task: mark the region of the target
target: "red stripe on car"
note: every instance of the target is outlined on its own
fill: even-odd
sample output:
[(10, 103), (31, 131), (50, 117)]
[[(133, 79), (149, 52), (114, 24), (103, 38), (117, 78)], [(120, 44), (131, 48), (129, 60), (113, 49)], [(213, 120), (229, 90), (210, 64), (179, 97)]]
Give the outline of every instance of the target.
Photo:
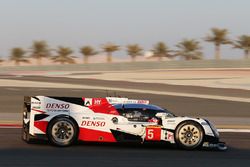
[(116, 141), (112, 133), (110, 132), (106, 132), (98, 130), (89, 129), (85, 128), (80, 128), (79, 135), (78, 139), (84, 141), (105, 142), (116, 142)]
[(47, 129), (48, 123), (47, 121), (35, 121), (34, 124), (35, 127), (39, 129), (43, 132), (46, 133)]

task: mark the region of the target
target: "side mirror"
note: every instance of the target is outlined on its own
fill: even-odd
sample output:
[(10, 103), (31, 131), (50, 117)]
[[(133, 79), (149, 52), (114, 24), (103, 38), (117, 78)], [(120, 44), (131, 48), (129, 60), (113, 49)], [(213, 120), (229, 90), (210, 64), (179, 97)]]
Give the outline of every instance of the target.
[(164, 112), (160, 113), (157, 113), (155, 116), (159, 118), (162, 118), (167, 116), (167, 113), (162, 113)]

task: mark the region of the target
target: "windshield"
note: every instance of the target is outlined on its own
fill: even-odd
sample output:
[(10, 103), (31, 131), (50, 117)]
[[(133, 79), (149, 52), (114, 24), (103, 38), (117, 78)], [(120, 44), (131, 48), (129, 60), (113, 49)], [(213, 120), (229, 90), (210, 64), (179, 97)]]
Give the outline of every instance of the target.
[(127, 120), (134, 121), (141, 121), (146, 122), (153, 118), (156, 118), (156, 114), (159, 113), (167, 113), (167, 116), (170, 117), (174, 117), (174, 114), (173, 114), (167, 110), (155, 105), (137, 104), (117, 104), (113, 106), (116, 108), (120, 115), (125, 117), (129, 119)]

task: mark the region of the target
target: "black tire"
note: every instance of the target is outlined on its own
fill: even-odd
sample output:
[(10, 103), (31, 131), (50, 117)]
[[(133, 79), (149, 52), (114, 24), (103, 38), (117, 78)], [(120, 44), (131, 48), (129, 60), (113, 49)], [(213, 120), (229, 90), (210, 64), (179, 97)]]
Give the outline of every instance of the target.
[(22, 130), (22, 138), (25, 142), (30, 143), (30, 136), (23, 128)]
[(70, 145), (74, 143), (77, 139), (78, 134), (78, 130), (77, 126), (71, 119), (64, 117), (59, 117), (61, 118), (56, 118), (50, 122), (47, 129), (47, 134), (49, 142), (56, 146), (65, 147)]
[(199, 147), (203, 144), (204, 132), (202, 127), (197, 122), (191, 121), (186, 121), (180, 124), (179, 124), (175, 132), (175, 139), (177, 146), (181, 147), (179, 148), (190, 150), (195, 149)]
[(29, 144), (32, 144), (34, 141), (30, 134), (29, 133), (29, 123), (25, 124), (23, 123), (22, 133), (22, 137), (21, 135), (23, 141), (24, 141)]

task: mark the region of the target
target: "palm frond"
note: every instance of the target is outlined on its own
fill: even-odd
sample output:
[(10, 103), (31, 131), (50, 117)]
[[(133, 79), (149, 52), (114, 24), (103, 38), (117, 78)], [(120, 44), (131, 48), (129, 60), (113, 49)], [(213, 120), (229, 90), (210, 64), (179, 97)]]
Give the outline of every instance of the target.
[(197, 41), (193, 39), (184, 39), (184, 40), (177, 44), (176, 46), (178, 49), (175, 54), (175, 56), (180, 56), (187, 60), (200, 59), (202, 59), (203, 55), (202, 51), (201, 53), (201, 48), (198, 41)]
[(210, 34), (205, 37), (205, 41), (214, 43), (216, 45), (226, 44), (230, 44), (232, 43), (230, 39), (227, 37), (229, 33), (227, 29), (212, 28), (211, 30), (211, 34)]
[(12, 48), (11, 50), (11, 54), (9, 59), (12, 61), (14, 61), (17, 65), (22, 62), (25, 63), (29, 63), (29, 59), (28, 61), (27, 59), (24, 55), (26, 54), (26, 51), (23, 49), (19, 47), (15, 47), (17, 48)]
[(250, 36), (247, 35), (243, 35), (237, 38), (239, 39), (237, 40), (233, 43), (234, 48), (245, 49), (243, 50), (247, 49), (245, 50), (249, 49), (250, 51)]
[(74, 52), (73, 51), (71, 48), (67, 47), (59, 46), (57, 50), (56, 49), (57, 55), (52, 57), (51, 56), (51, 60), (54, 62), (63, 64), (67, 63), (71, 64), (75, 63), (74, 58), (75, 57), (70, 55)]
[(164, 42), (158, 42), (158, 43), (154, 45), (153, 49), (151, 50), (153, 53), (153, 57), (159, 57), (157, 58), (167, 57), (172, 58), (173, 56), (171, 53), (170, 55), (171, 51), (168, 47)]
[(99, 52), (95, 51), (96, 50), (92, 47), (90, 46), (84, 46), (80, 48), (80, 53), (84, 55), (85, 56), (92, 56), (97, 54)]
[(51, 48), (50, 50), (49, 47), (46, 41), (34, 41), (31, 48), (31, 57), (35, 58), (39, 58), (50, 57), (51, 53), (50, 55)]
[(103, 44), (102, 48), (104, 52), (109, 53), (110, 53), (120, 50), (120, 46), (112, 43), (108, 43), (104, 45)]
[(142, 47), (137, 44), (130, 44), (132, 45), (127, 45), (127, 50), (126, 50), (128, 55), (132, 57), (140, 56), (143, 55), (142, 51), (143, 51)]

